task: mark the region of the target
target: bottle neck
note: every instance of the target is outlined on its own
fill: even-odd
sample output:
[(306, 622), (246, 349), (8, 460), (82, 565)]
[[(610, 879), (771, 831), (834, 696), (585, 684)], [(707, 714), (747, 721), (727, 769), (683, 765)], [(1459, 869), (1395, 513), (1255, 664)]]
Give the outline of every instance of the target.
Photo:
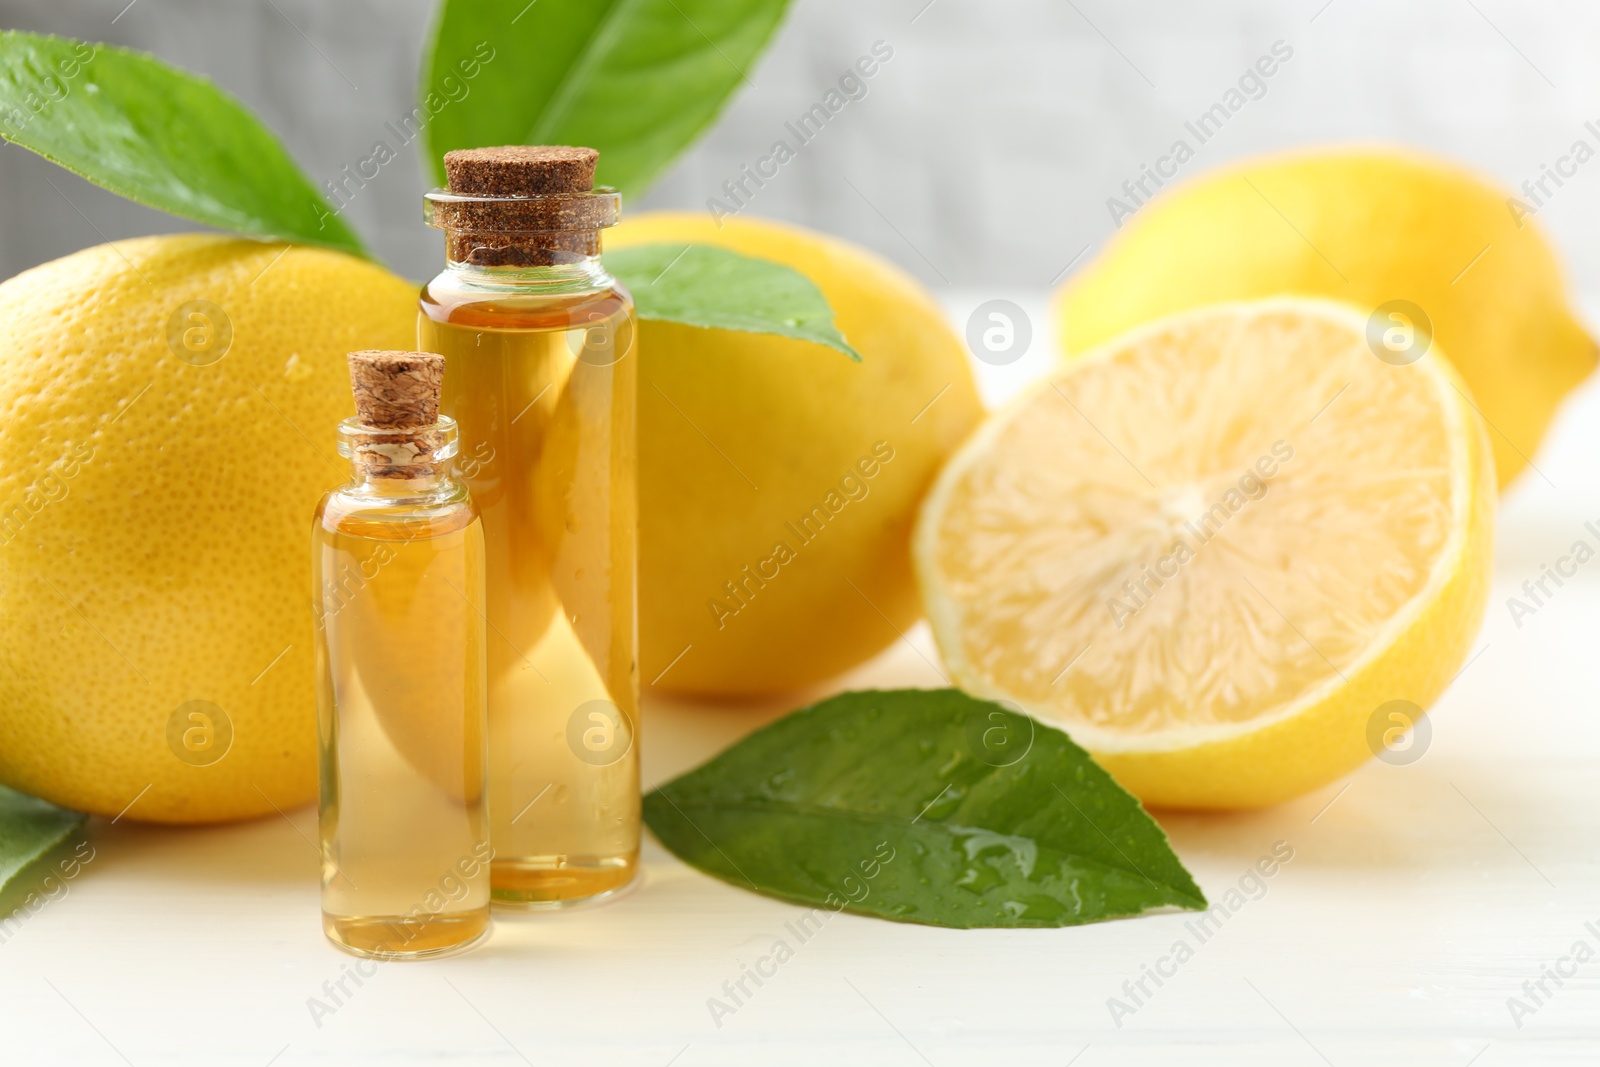
[(518, 264), (489, 264), (451, 259), (447, 260), (447, 273), (461, 285), (487, 290), (531, 292), (555, 294), (605, 289), (616, 281), (605, 267), (599, 254), (560, 252), (563, 261), (536, 265)]
[(464, 491), (454, 477), (453, 459), (458, 449), (458, 431), (455, 421), (443, 415), (433, 425), (398, 429), (373, 427), (353, 418), (344, 420), (339, 426), (339, 452), (351, 461), (352, 476), (344, 491), (368, 499), (413, 503), (447, 499)]
[(461, 486), (455, 479), (452, 461), (447, 461), (421, 466), (406, 467), (403, 474), (397, 474), (395, 467), (373, 466), (358, 459), (352, 461), (350, 479), (345, 488), (345, 492), (367, 498), (392, 500), (397, 503), (412, 503), (436, 499), (447, 499), (461, 492)]
[(618, 221), (621, 196), (608, 187), (526, 195), (473, 195), (436, 189), (424, 195), (424, 216), (428, 224), (444, 232), (446, 256), (452, 273), (461, 269), (463, 278), (492, 287), (539, 288), (551, 292), (603, 286), (610, 282), (599, 261), (601, 231)]

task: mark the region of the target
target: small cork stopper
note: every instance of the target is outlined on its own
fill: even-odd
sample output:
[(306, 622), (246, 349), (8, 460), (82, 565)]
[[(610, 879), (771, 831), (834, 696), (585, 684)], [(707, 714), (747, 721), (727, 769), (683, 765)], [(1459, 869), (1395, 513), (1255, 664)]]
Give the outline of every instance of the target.
[(446, 231), (449, 260), (482, 265), (540, 266), (571, 261), (600, 253), (598, 230), (614, 221), (614, 205), (605, 199), (583, 195), (593, 191), (598, 152), (592, 148), (568, 146), (499, 146), (446, 152), (444, 162), (450, 195), (489, 198), (481, 201), (444, 202), (436, 205), (436, 217)]
[(450, 151), (445, 154), (444, 163), (450, 192), (461, 195), (506, 197), (589, 191), (593, 188), (598, 152), (592, 148), (554, 145), (550, 146), (504, 146)]
[(441, 355), (415, 351), (366, 350), (349, 353), (348, 359), (358, 422), (375, 433), (357, 435), (352, 459), (377, 477), (416, 478), (437, 470), (433, 455), (444, 444), (444, 436), (436, 429), (446, 360)]
[(348, 360), (358, 417), (363, 424), (379, 429), (403, 429), (429, 427), (437, 422), (445, 365), (444, 356), (424, 352), (387, 350), (365, 350), (349, 353)]

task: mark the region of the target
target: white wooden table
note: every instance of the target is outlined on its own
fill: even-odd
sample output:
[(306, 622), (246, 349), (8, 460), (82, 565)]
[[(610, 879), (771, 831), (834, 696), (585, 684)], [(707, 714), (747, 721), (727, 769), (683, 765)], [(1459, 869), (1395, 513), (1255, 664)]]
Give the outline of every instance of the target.
[[(1519, 628), (1505, 606), (1512, 591), (1600, 521), (1600, 388), (1589, 387), (1567, 407), (1551, 441), (1503, 504), (1496, 588), (1474, 662), (1434, 710), (1431, 747), (1409, 767), (1370, 762), (1349, 778), (1275, 810), (1227, 816), (1162, 816), (1175, 847), (1214, 902), (1280, 841), (1294, 857), (1202, 941), (1184, 912), (1061, 930), (953, 931), (836, 915), (733, 1013), (715, 1022), (706, 1004), (780, 938), (800, 909), (705, 878), (649, 842), (641, 885), (620, 901), (583, 911), (501, 920), (486, 947), (455, 960), (384, 965), (319, 1018), (308, 1007), (357, 962), (327, 946), (319, 932), (314, 810), (218, 829), (178, 830), (94, 823), (95, 859), (63, 896), (34, 915), (0, 947), (0, 1065), (245, 1065), (424, 1063), (645, 1067), (757, 1064), (987, 1065), (1396, 1064), (1454, 1067), (1600, 1062), (1600, 959), (1560, 964), (1570, 972), (1531, 1013), (1515, 1020), (1507, 1002), (1583, 942), (1600, 953), (1600, 562), (1592, 563)], [(691, 767), (795, 701), (744, 709), (655, 702), (647, 709), (644, 772), (651, 783)], [(835, 686), (940, 685), (925, 630)], [(983, 368), (985, 389), (996, 400), (1046, 365), (1042, 302), (1034, 299), (1035, 352), (1008, 368)], [(1116, 1021), (1107, 1005), (1182, 940), (1194, 954)], [(990, 293), (950, 298), (958, 317)]]

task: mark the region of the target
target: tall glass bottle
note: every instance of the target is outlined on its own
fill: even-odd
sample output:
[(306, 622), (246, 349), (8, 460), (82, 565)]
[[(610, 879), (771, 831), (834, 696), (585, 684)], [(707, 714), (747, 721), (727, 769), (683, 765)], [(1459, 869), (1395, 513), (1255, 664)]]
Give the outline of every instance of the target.
[(339, 427), (339, 451), (352, 462), (352, 479), (322, 499), (313, 524), (313, 598), (318, 676), (323, 931), (336, 945), (357, 954), (389, 958), (439, 955), (465, 947), (488, 931), (490, 842), (485, 781), (486, 688), (483, 527), (464, 486), (452, 478), (451, 461), (459, 446), (454, 421), (438, 416), (438, 390), (444, 374), (442, 357), (421, 353), (359, 352), (350, 356), (359, 414)]
[(450, 152), (445, 159), (450, 189), (427, 194), (427, 221), (446, 233), (447, 266), (420, 294), (419, 345), (447, 356), (445, 408), (461, 425), (461, 470), (481, 511), (487, 552), (489, 648), (489, 780), (494, 851), (492, 894), (496, 904), (555, 907), (604, 896), (627, 884), (635, 874), (640, 832), (636, 595), (635, 319), (632, 298), (601, 264), (599, 231), (617, 220), (619, 196), (591, 185), (596, 155), (591, 149), (513, 147)]

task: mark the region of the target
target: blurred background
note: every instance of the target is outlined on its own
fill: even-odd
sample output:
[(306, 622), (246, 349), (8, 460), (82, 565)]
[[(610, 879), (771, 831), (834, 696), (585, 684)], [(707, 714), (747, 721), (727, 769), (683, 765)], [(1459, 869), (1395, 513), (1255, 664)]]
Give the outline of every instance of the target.
[[(846, 235), (904, 266), (958, 311), (969, 291), (1040, 292), (1081, 264), (1117, 229), (1106, 202), (1180, 138), (1198, 144), (1183, 126), (1220, 101), (1259, 57), (1290, 52), (1179, 172), (1186, 177), (1236, 158), (1292, 145), (1329, 140), (1383, 140), (1418, 145), (1457, 158), (1516, 188), (1584, 139), (1600, 150), (1600, 66), (1593, 62), (1600, 4), (1499, 0), (1243, 0), (1114, 2), (1109, 0), (796, 0), (774, 44), (713, 130), (653, 188), (640, 206), (697, 210), (756, 159), (880, 40), (893, 54), (855, 99), (755, 196), (749, 211)], [(127, 44), (207, 75), (258, 111), (320, 185), (367, 155), (384, 128), (412, 108), (421, 46), (435, 4), (425, 0), (0, 0), (0, 26)], [(194, 227), (91, 187), (11, 144), (0, 148), (0, 187), (28, 209), (0, 213), (0, 277), (106, 239)], [(432, 275), (441, 260), (440, 237), (420, 223), (423, 170), (412, 145), (352, 202), (347, 215), (389, 265), (413, 278)], [(1600, 292), (1600, 247), (1580, 238), (1600, 225), (1600, 163), (1579, 168), (1538, 212), (1563, 252), (1577, 291)]]

